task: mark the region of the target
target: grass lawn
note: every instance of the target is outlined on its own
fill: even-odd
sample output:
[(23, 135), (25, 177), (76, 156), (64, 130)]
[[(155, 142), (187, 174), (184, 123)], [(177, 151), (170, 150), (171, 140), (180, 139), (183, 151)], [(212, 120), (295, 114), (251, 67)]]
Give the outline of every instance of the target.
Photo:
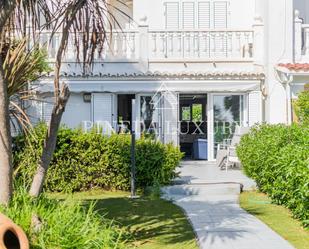
[[(136, 200), (132, 200), (126, 197), (130, 194), (129, 193), (123, 192), (108, 192), (99, 190), (95, 191), (74, 194), (73, 197), (74, 201), (81, 200), (87, 202), (93, 200), (97, 201), (97, 208), (105, 217), (114, 220), (134, 237), (128, 242), (127, 248), (154, 249), (159, 249), (163, 248), (170, 249), (197, 249), (194, 233), (190, 224), (184, 215), (181, 209), (168, 201), (157, 199), (141, 198)], [(50, 194), (51, 197), (60, 199), (67, 198), (67, 195), (57, 194)]]
[(251, 192), (245, 192), (241, 194), (240, 199), (240, 203), (241, 207), (247, 211), (261, 220), (293, 245), (298, 249), (309, 249), (309, 231), (307, 231), (302, 227), (300, 222), (292, 218), (291, 212), (283, 206), (272, 204), (270, 199), (264, 194), (253, 191)]

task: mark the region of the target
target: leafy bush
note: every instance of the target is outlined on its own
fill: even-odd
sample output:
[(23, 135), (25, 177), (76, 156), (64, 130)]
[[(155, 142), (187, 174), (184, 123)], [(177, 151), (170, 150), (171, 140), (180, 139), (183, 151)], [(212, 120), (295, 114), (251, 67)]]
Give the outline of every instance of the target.
[(246, 174), (255, 180), (260, 190), (266, 193), (278, 204), (284, 205), (291, 209), (295, 217), (299, 218), (305, 226), (309, 227), (309, 135), (309, 127), (304, 125), (303, 126), (295, 125), (290, 126), (280, 125), (261, 125), (253, 128), (250, 133), (243, 137), (237, 149), (237, 153), (241, 161)]
[[(94, 132), (84, 133), (77, 129), (74, 130), (63, 127), (59, 130), (56, 148), (48, 173), (45, 185), (46, 189), (53, 191), (61, 191), (70, 192), (90, 189), (94, 187), (98, 187), (109, 189), (128, 190), (130, 186), (130, 136), (126, 135), (113, 135), (109, 137), (103, 136)], [(147, 139), (141, 139), (136, 142), (136, 147), (137, 187), (153, 186), (156, 183), (163, 185), (168, 184), (175, 176), (175, 169), (178, 165), (182, 155), (178, 148)], [(15, 142), (14, 163), (18, 171), (18, 176), (23, 178), (24, 181), (29, 184), (33, 176), (37, 163), (42, 152), (42, 147), (46, 130), (46, 125), (40, 124), (35, 128), (35, 132), (31, 135), (27, 137), (21, 136), (16, 138)]]
[(307, 124), (309, 124), (309, 90), (307, 90), (300, 93), (297, 100), (294, 103), (296, 114), (300, 122)]
[[(30, 248), (41, 249), (55, 249), (64, 248), (77, 249), (84, 248), (82, 249), (120, 248), (124, 248), (124, 237), (120, 229), (114, 225), (111, 221), (104, 218), (98, 212), (94, 210), (95, 205), (92, 203), (87, 207), (70, 200), (64, 201), (49, 199), (43, 195), (36, 199), (29, 197), (25, 189), (20, 188), (14, 195), (9, 207), (0, 206), (0, 211), (13, 220), (17, 224), (23, 228), (31, 244)], [(41, 227), (35, 229), (32, 223), (32, 218), (34, 214), (41, 219)]]

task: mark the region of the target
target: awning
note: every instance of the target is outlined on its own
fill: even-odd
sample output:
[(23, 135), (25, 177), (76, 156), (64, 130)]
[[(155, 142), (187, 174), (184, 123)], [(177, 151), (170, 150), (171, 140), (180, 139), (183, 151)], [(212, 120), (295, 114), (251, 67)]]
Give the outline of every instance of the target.
[[(163, 83), (168, 90), (178, 92), (187, 92), (191, 93), (196, 92), (247, 92), (261, 89), (260, 86), (265, 77), (263, 73), (259, 72), (244, 72), (226, 71), (222, 72), (218, 71), (213, 71), (211, 72), (177, 72), (179, 73), (153, 72), (128, 74), (106, 75), (96, 76), (74, 77), (70, 76), (66, 77), (62, 77), (61, 82), (64, 82), (68, 84), (71, 92), (105, 92), (126, 93), (155, 92), (161, 88)], [(46, 78), (41, 80), (34, 86), (34, 90), (38, 92), (53, 92), (53, 83), (52, 78)]]
[[(261, 81), (256, 80), (248, 81), (249, 80), (243, 81), (191, 81), (185, 80), (183, 81), (104, 81), (106, 82), (99, 81), (95, 82), (77, 81), (65, 81), (69, 86), (71, 92), (79, 93), (84, 92), (103, 92), (128, 93), (155, 92), (162, 88), (163, 83), (168, 91), (183, 92), (193, 93), (208, 92), (246, 92), (258, 90), (260, 89)], [(35, 91), (40, 93), (49, 92), (53, 92), (53, 82), (41, 82), (40, 84), (34, 87)]]

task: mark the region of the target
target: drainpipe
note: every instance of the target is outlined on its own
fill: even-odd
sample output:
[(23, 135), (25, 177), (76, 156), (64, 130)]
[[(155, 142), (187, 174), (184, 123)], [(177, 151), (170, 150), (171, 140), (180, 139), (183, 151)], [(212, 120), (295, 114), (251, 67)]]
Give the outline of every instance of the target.
[(262, 95), (262, 111), (261, 109), (262, 113), (262, 122), (266, 122), (266, 106), (267, 92), (265, 84), (265, 79), (264, 76), (262, 80), (261, 78), (261, 90), (260, 88)]
[(286, 121), (287, 125), (291, 125), (292, 121), (292, 111), (291, 94), (291, 88), (290, 84), (294, 79), (293, 75), (288, 72), (284, 72), (277, 68), (275, 68), (276, 76), (277, 80), (284, 86), (286, 95)]
[(287, 124), (290, 125), (291, 125), (292, 121), (292, 112), (291, 108), (292, 110), (291, 93), (291, 89), (290, 84), (292, 81), (293, 76), (290, 75), (289, 79), (285, 86), (286, 94), (286, 103), (287, 119)]

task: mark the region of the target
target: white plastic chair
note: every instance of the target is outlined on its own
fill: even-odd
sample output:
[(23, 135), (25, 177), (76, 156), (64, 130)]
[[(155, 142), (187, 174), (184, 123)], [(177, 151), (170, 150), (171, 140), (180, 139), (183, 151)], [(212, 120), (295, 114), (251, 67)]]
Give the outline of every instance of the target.
[(246, 134), (250, 131), (250, 127), (244, 127), (236, 126), (235, 131), (231, 140), (226, 140), (221, 144), (218, 145), (217, 158), (217, 166), (221, 168), (221, 169), (225, 168), (227, 172), (228, 168), (228, 167), (232, 167), (236, 164), (240, 164), (240, 161), (237, 156), (236, 152), (236, 148), (237, 144), (239, 144), (240, 141), (242, 136)]

